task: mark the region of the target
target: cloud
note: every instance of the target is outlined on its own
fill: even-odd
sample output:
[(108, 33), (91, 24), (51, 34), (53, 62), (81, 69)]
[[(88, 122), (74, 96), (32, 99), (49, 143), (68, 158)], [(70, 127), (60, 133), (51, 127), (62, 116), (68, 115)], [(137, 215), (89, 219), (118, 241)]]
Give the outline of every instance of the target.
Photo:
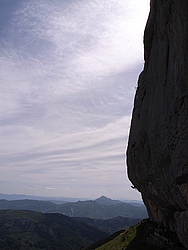
[[(135, 88), (138, 75), (143, 66), (143, 59), (142, 36), (148, 10), (149, 0), (119, 1), (112, 0), (76, 1), (47, 0), (35, 1), (16, 1), (10, 0), (10, 5), (6, 0), (1, 0), (3, 7), (0, 12), (3, 22), (0, 22), (0, 39), (1, 43), (0, 60), (0, 73), (1, 77), (0, 92), (0, 108), (1, 134), (0, 180), (7, 180), (0, 187), (5, 192), (11, 192), (16, 186), (19, 193), (23, 189), (30, 193), (35, 192), (27, 182), (28, 178), (33, 187), (41, 183), (37, 189), (42, 195), (45, 187), (53, 187), (57, 185), (56, 194), (60, 195), (68, 187), (67, 195), (78, 196), (88, 196), (83, 186), (87, 186), (91, 195), (96, 196), (102, 188), (109, 194), (113, 191), (109, 184), (113, 182), (114, 190), (121, 190), (122, 185), (129, 186), (126, 176), (125, 159), (125, 153)], [(146, 8), (142, 9), (145, 2)]]
[(56, 188), (50, 187), (45, 187), (46, 190), (56, 190)]

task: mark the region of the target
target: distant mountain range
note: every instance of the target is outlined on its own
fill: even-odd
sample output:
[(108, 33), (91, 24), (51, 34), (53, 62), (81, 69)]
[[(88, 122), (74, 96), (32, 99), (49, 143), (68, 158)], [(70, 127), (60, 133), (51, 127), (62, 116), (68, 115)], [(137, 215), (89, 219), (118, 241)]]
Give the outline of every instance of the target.
[(53, 250), (58, 249), (68, 250), (80, 249), (110, 236), (114, 232), (127, 229), (131, 226), (140, 222), (142, 218), (146, 218), (147, 214), (145, 206), (138, 202), (135, 203), (135, 205), (101, 196), (101, 197), (95, 200), (91, 200), (72, 202), (54, 202), (46, 200), (23, 199), (17, 200), (12, 200), (0, 199), (0, 249), (6, 250), (11, 249), (17, 249), (21, 250), (36, 249), (36, 250), (43, 249)]
[(91, 200), (87, 201), (69, 202), (62, 204), (56, 204), (50, 201), (30, 200), (27, 199), (23, 200), (14, 200), (8, 201), (4, 199), (0, 201), (0, 209), (29, 210), (46, 213), (60, 213), (72, 217), (85, 217), (90, 218), (107, 219), (114, 218), (119, 216), (133, 218), (147, 218), (147, 213), (146, 209), (144, 205), (135, 206), (128, 203), (110, 199), (103, 196), (93, 201)]
[[(21, 200), (25, 199), (32, 200), (51, 201), (57, 204), (62, 204), (68, 202), (76, 202), (81, 200), (82, 201), (90, 200), (92, 199), (84, 198), (77, 198), (63, 197), (39, 196), (30, 195), (20, 194), (6, 194), (0, 193), (0, 199), (4, 199), (9, 201), (12, 200)], [(101, 201), (103, 197), (104, 199), (102, 200), (110, 200), (113, 202), (125, 202), (136, 205), (143, 205), (143, 202), (140, 200), (113, 200), (104, 196), (101, 196), (101, 197), (95, 200), (96, 201), (100, 199)]]
[[(56, 203), (63, 204), (61, 203), (71, 202), (75, 202), (81, 199), (77, 198), (63, 197), (56, 197), (36, 196), (32, 195), (18, 194), (6, 194), (0, 193), (0, 199), (4, 199), (9, 201), (14, 200), (21, 200), (26, 199), (33, 200), (50, 201), (52, 201)], [(84, 199), (82, 200), (86, 200), (88, 199)]]

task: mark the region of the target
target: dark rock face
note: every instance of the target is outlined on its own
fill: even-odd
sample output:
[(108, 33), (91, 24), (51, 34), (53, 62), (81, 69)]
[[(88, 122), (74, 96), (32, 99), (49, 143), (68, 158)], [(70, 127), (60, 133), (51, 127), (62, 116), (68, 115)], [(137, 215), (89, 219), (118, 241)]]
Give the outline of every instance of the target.
[(184, 246), (188, 249), (188, 0), (151, 0), (151, 8), (144, 35), (145, 61), (144, 69), (139, 78), (137, 91), (136, 93), (127, 154), (128, 176), (133, 184), (142, 194), (143, 200), (147, 208), (150, 219), (157, 222), (162, 222), (164, 226), (176, 232)]

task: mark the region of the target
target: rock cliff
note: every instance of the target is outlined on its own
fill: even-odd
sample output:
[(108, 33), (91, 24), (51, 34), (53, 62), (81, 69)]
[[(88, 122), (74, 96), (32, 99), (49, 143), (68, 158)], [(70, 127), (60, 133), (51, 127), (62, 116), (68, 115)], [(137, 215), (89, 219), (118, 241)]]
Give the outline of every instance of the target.
[(161, 223), (166, 227), (177, 233), (180, 240), (188, 250), (188, 0), (151, 0), (150, 12), (146, 26), (144, 36), (144, 55), (145, 63), (143, 71), (139, 76), (138, 85), (135, 97), (127, 154), (128, 177), (133, 184), (141, 193), (149, 214), (150, 220)]

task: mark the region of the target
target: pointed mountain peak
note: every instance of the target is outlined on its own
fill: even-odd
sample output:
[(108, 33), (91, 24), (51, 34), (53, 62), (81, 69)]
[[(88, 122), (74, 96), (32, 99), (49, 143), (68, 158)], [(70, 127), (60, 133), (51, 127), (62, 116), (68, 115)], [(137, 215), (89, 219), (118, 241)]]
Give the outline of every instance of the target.
[(101, 197), (95, 200), (94, 201), (101, 205), (109, 206), (114, 205), (120, 203), (121, 203), (121, 201), (115, 200), (113, 200), (105, 196), (101, 196)]

